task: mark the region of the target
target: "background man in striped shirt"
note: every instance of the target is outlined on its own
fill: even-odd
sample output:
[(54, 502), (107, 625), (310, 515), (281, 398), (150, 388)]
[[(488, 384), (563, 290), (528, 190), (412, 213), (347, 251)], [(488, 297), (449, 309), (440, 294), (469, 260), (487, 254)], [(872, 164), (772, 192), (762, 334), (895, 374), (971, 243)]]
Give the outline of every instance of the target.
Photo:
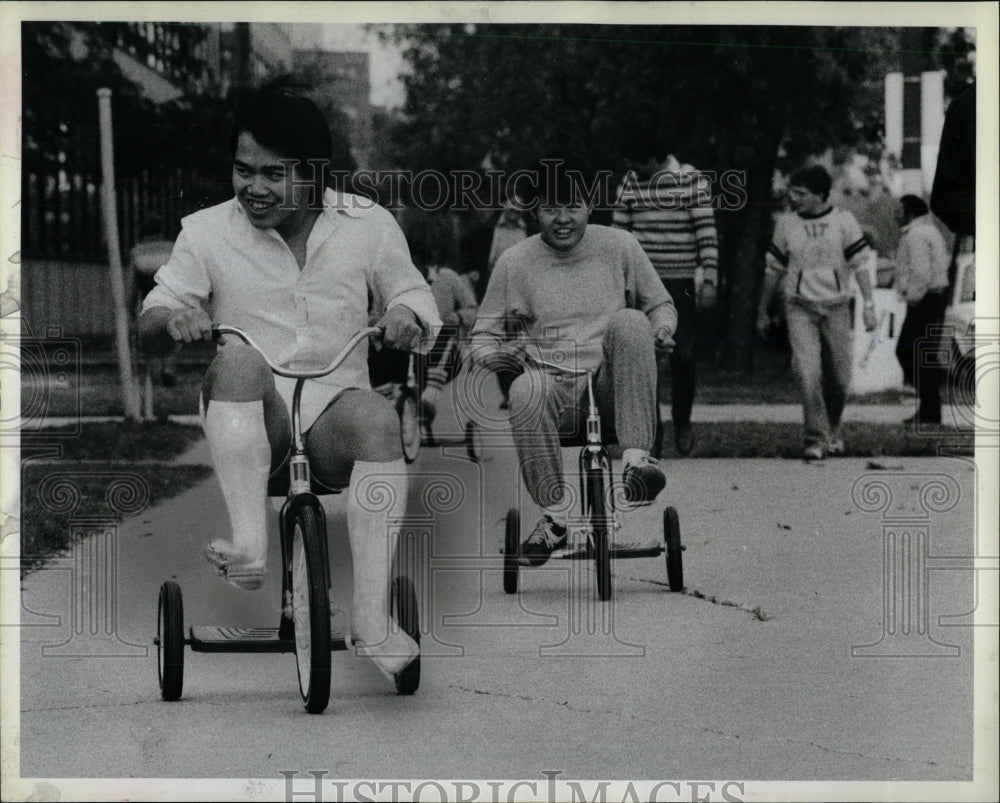
[(620, 184), (612, 225), (631, 231), (639, 241), (675, 303), (680, 324), (673, 355), (658, 357), (658, 395), (660, 414), (654, 455), (659, 456), (663, 446), (662, 428), (665, 415), (665, 401), (669, 393), (676, 451), (683, 456), (691, 454), (695, 441), (690, 421), (696, 386), (696, 361), (699, 331), (699, 313), (714, 306), (716, 300), (718, 245), (709, 183), (700, 179), (696, 169), (668, 154), (665, 160), (655, 159), (630, 171)]

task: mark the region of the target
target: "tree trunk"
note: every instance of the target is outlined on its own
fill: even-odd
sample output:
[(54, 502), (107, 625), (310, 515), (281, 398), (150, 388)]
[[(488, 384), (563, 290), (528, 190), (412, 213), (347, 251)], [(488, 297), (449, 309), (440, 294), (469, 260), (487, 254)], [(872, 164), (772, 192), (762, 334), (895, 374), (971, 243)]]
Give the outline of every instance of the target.
[(770, 216), (772, 210), (771, 187), (775, 159), (773, 155), (770, 160), (758, 162), (747, 172), (748, 201), (746, 207), (735, 214), (729, 225), (730, 243), (728, 250), (729, 302), (726, 323), (726, 341), (730, 346), (723, 360), (726, 367), (752, 373), (756, 315), (763, 272), (763, 259), (771, 229)]

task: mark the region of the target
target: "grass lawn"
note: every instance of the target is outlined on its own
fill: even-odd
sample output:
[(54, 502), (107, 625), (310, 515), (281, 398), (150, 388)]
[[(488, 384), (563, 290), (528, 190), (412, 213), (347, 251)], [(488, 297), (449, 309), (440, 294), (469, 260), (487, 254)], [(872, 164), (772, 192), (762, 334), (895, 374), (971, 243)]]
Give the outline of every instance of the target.
[[(83, 366), (76, 372), (64, 372), (60, 378), (48, 376), (45, 391), (41, 392), (24, 384), (31, 379), (22, 374), (22, 416), (27, 420), (43, 417), (118, 416), (124, 414), (117, 367), (103, 365)], [(199, 393), (205, 366), (200, 364), (182, 364), (179, 369), (179, 383), (173, 388), (154, 386), (154, 415), (161, 418), (170, 415), (197, 414)]]
[[(106, 462), (81, 464), (72, 461), (64, 463), (27, 463), (22, 469), (21, 570), (26, 573), (43, 565), (54, 554), (69, 548), (71, 541), (70, 513), (51, 509), (61, 499), (53, 494), (68, 491), (67, 482), (78, 495), (80, 502), (72, 513), (74, 518), (96, 517), (109, 522), (120, 521), (125, 517), (111, 509), (106, 501), (113, 474), (123, 479), (122, 489), (145, 496), (146, 500), (139, 509), (130, 509), (129, 515), (135, 515), (176, 495), (210, 476), (211, 468), (204, 466), (164, 466), (160, 465)], [(47, 478), (56, 479), (57, 474), (65, 478), (56, 485), (46, 482)]]
[[(206, 466), (171, 465), (170, 461), (202, 437), (200, 427), (168, 423), (119, 423), (115, 424), (84, 424), (80, 428), (54, 429), (22, 438), (21, 515), (21, 573), (40, 567), (52, 554), (69, 548), (72, 537), (70, 519), (96, 518), (111, 522), (120, 521), (126, 515), (136, 515), (209, 477), (212, 470)], [(51, 456), (50, 449), (60, 449), (58, 456)]]
[[(697, 441), (691, 458), (775, 458), (800, 459), (803, 446), (802, 424), (758, 422), (730, 422), (726, 423), (694, 423), (693, 430)], [(972, 432), (944, 429), (931, 433), (915, 433), (898, 425), (861, 422), (844, 422), (840, 431), (845, 442), (845, 457), (865, 457), (869, 458), (935, 456), (940, 454), (959, 455), (974, 455)], [(668, 425), (664, 434), (666, 444), (665, 459), (674, 459), (672, 426)]]
[(34, 449), (38, 444), (58, 444), (60, 451), (60, 461), (101, 461), (126, 463), (136, 461), (169, 461), (181, 454), (203, 437), (201, 427), (170, 422), (122, 422), (86, 423), (76, 426), (46, 428), (42, 432), (23, 437), (22, 450)]

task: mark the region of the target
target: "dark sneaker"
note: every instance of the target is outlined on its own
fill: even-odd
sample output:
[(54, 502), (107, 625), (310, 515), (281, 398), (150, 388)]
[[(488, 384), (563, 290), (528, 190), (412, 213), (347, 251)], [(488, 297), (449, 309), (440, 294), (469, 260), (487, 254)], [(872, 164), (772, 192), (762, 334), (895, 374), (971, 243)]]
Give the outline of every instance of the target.
[(520, 546), (520, 559), (529, 566), (541, 566), (546, 562), (554, 551), (565, 546), (568, 539), (568, 533), (566, 527), (555, 524), (551, 518), (546, 515), (539, 520), (534, 530)]
[(420, 435), (422, 444), (430, 446), (434, 445), (434, 437), (432, 427), (430, 422), (424, 420), (419, 423)]
[(421, 396), (421, 412), (424, 418), (429, 422), (436, 418), (437, 411), (436, 404), (439, 394), (438, 392), (431, 392), (431, 389), (425, 389)]
[(624, 492), (625, 501), (632, 504), (647, 504), (652, 502), (665, 487), (666, 479), (661, 463), (653, 457), (646, 457), (640, 462), (626, 467), (623, 474)]
[(679, 425), (675, 427), (675, 445), (677, 453), (681, 456), (688, 456), (692, 451), (696, 442), (692, 428), (689, 423), (684, 425)]
[(834, 438), (828, 442), (826, 450), (827, 455), (832, 456), (842, 456), (845, 452), (845, 443), (843, 439), (839, 438)]

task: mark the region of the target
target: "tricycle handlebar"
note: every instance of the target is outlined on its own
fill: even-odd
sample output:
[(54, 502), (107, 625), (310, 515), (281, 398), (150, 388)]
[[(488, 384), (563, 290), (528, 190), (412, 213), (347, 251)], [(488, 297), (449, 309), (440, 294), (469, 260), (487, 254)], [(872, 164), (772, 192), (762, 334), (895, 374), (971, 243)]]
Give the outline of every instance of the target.
[(522, 349), (521, 352), (526, 360), (532, 363), (538, 367), (549, 369), (561, 373), (576, 376), (580, 376), (591, 373), (591, 369), (583, 368), (571, 368), (558, 364), (550, 362), (532, 354), (526, 350)]
[(217, 324), (212, 326), (213, 336), (217, 338), (223, 335), (235, 335), (259, 352), (275, 374), (284, 377), (299, 379), (308, 379), (317, 378), (330, 374), (339, 367), (358, 344), (362, 341), (374, 337), (380, 337), (385, 333), (382, 327), (368, 327), (361, 330), (353, 336), (329, 364), (323, 367), (295, 367), (285, 364), (277, 364), (271, 361), (266, 354), (254, 340), (246, 333), (236, 327), (223, 324)]

